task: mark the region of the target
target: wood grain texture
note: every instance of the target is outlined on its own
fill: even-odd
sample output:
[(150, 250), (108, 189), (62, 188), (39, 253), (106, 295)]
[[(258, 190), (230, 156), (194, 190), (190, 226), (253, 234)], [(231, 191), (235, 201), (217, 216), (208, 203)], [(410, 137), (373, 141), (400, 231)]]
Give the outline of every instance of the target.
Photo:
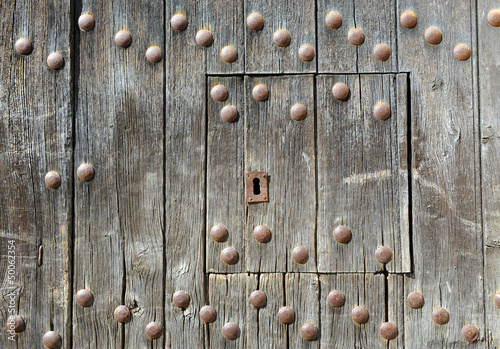
[(397, 325), (398, 332), (397, 337), (389, 342), (388, 348), (391, 349), (411, 347), (411, 345), (406, 346), (405, 341), (405, 311), (422, 311), (420, 310), (415, 310), (408, 307), (405, 295), (404, 283), (408, 276), (399, 274), (389, 274), (386, 278), (386, 284), (387, 286), (385, 291), (387, 312), (385, 321), (389, 321)]
[[(45, 1), (41, 2), (1, 2), (0, 7), (0, 111), (0, 261), (1, 286), (0, 317), (1, 326), (0, 348), (18, 348), (41, 347), (44, 333), (53, 330), (59, 333), (65, 346), (69, 346), (71, 335), (71, 290), (72, 170), (72, 145), (73, 133), (71, 79), (71, 15), (70, 2)], [(6, 330), (7, 317), (18, 313), (25, 321), (26, 329), (11, 341)], [(66, 61), (64, 67), (59, 72), (47, 68), (46, 57), (54, 51), (59, 51)], [(62, 184), (57, 190), (45, 188), (44, 176), (51, 169), (61, 174)], [(15, 42), (22, 37), (28, 37), (34, 47), (29, 56), (21, 56), (14, 49)], [(43, 245), (44, 255), (41, 266), (37, 265), (39, 245)], [(10, 265), (15, 267), (9, 275)]]
[(478, 58), (479, 74), (479, 92), (481, 143), (481, 166), (483, 221), (485, 253), (485, 268), (484, 272), (485, 284), (486, 339), (491, 349), (500, 347), (500, 309), (495, 306), (494, 296), (500, 289), (500, 274), (498, 268), (500, 260), (500, 174), (498, 170), (500, 161), (500, 139), (498, 135), (500, 124), (498, 113), (500, 102), (498, 95), (500, 88), (499, 72), (500, 62), (500, 47), (493, 43), (494, 38), (498, 38), (500, 29), (489, 25), (487, 19), (488, 12), (500, 6), (498, 2), (488, 0), (477, 2), (478, 52), (473, 54), (472, 58)]
[[(299, 47), (304, 44), (310, 44), (316, 48), (315, 3), (311, 1), (261, 0), (245, 0), (245, 17), (243, 25), (245, 26), (245, 45), (246, 53), (245, 64), (247, 73), (273, 73), (316, 72), (316, 57), (310, 62), (302, 62), (298, 56)], [(273, 33), (279, 29), (285, 29), (290, 33), (291, 39), (290, 45), (285, 48), (277, 47), (273, 42)], [(246, 19), (250, 13), (260, 13), (264, 18), (264, 28), (259, 31), (250, 30), (246, 25)]]
[[(414, 277), (405, 279), (405, 295), (414, 290), (420, 290), (424, 295), (426, 304), (422, 311), (405, 311), (405, 342), (407, 347), (419, 347), (438, 348), (449, 346), (456, 348), (484, 348), (483, 249), (483, 238), (481, 233), (478, 116), (475, 110), (474, 70), (472, 60), (460, 62), (453, 58), (453, 47), (460, 42), (472, 47), (471, 34), (475, 16), (470, 2), (456, 1), (445, 2), (429, 0), (425, 2), (398, 1), (398, 14), (411, 8), (418, 15), (418, 25), (411, 30), (398, 27), (399, 63), (400, 70), (411, 72), (412, 190)], [(460, 334), (461, 329), (465, 323), (472, 323), (480, 329), (480, 339), (471, 345), (463, 341)], [(430, 313), (435, 306), (444, 306), (450, 313), (450, 322), (442, 327), (430, 321)], [(443, 39), (440, 45), (432, 46), (424, 42), (424, 32), (430, 26), (437, 26), (443, 33)]]
[[(316, 271), (315, 250), (315, 162), (314, 139), (314, 81), (312, 76), (262, 77), (256, 78), (246, 77), (245, 82), (246, 103), (245, 122), (245, 171), (268, 171), (269, 203), (247, 204), (246, 234), (247, 238), (247, 269), (253, 272)], [(272, 237), (271, 242), (264, 244), (258, 243), (253, 237), (252, 233), (255, 227), (262, 224), (266, 225), (271, 229)], [(299, 244), (309, 250), (309, 261), (301, 266), (292, 260), (292, 251)], [(264, 102), (256, 102), (252, 96), (252, 88), (259, 83), (267, 85), (269, 92), (268, 100)], [(301, 103), (308, 109), (305, 120), (297, 121), (290, 118), (290, 108), (296, 103)]]
[[(350, 75), (346, 76), (321, 76), (317, 78), (318, 148), (318, 271), (323, 272), (375, 272), (385, 268), (375, 260), (375, 250), (382, 245), (390, 247), (393, 252), (393, 260), (385, 266), (391, 272), (410, 272), (408, 224), (408, 215), (401, 217), (401, 211), (408, 211), (408, 188), (403, 188), (407, 182), (400, 183), (400, 177), (406, 174), (407, 158), (403, 150), (406, 145), (406, 111), (404, 98), (397, 99), (398, 94), (395, 75)], [(386, 121), (379, 121), (373, 117), (373, 105), (382, 100), (391, 107), (391, 116)], [(352, 233), (352, 240), (347, 244), (337, 243), (333, 237), (333, 230), (340, 225), (348, 226)], [(340, 101), (332, 96), (331, 89), (338, 82), (345, 82), (350, 88), (350, 98), (346, 101)], [(400, 114), (398, 107), (403, 110)]]
[[(207, 272), (246, 272), (246, 256), (245, 245), (246, 241), (245, 220), (246, 204), (244, 182), (244, 139), (245, 135), (244, 126), (245, 110), (243, 77), (209, 77), (207, 85), (207, 108), (208, 130), (207, 153), (207, 223), (206, 230)], [(210, 231), (215, 224), (222, 224), (228, 229), (229, 235), (227, 242), (218, 243), (211, 238)], [(239, 255), (239, 262), (233, 265), (225, 265), (220, 258), (220, 254), (223, 249), (229, 246), (235, 248)], [(224, 85), (228, 91), (228, 99), (224, 102), (217, 102), (210, 97), (211, 88), (217, 84)], [(233, 105), (238, 111), (238, 118), (233, 122), (225, 122), (220, 115), (220, 111), (227, 105)]]

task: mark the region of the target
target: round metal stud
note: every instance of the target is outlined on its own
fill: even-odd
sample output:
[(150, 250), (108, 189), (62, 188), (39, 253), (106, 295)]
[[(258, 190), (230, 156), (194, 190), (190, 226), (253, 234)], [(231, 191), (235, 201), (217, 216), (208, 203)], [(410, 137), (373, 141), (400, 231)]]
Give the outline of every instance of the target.
[(47, 63), (48, 67), (54, 70), (57, 70), (61, 68), (64, 64), (64, 59), (62, 55), (58, 52), (52, 52), (47, 58)]
[(258, 242), (261, 243), (267, 243), (271, 240), (272, 236), (270, 229), (265, 225), (259, 225), (257, 226), (256, 226), (253, 232), (254, 239)]
[(450, 316), (448, 311), (442, 307), (436, 307), (432, 312), (432, 321), (439, 325), (444, 325), (448, 323), (449, 321)]
[(432, 45), (437, 45), (441, 43), (442, 39), (442, 34), (441, 30), (435, 27), (430, 27), (425, 31), (424, 36), (426, 42)]
[(318, 340), (319, 336), (319, 329), (312, 323), (305, 323), (301, 328), (300, 333), (303, 339), (307, 341), (314, 341)]
[(304, 105), (300, 103), (297, 103), (293, 106), (292, 107), (290, 113), (290, 117), (295, 120), (299, 121), (304, 119), (306, 117), (307, 113), (307, 109)]
[(17, 333), (23, 332), (25, 329), (25, 325), (24, 321), (22, 317), (18, 315), (12, 315), (8, 317), (7, 322), (7, 330), (16, 332)]
[(407, 299), (407, 303), (410, 308), (415, 309), (419, 309), (423, 307), (424, 303), (424, 298), (422, 293), (418, 291), (414, 291), (410, 293), (409, 292)]
[(95, 176), (95, 171), (92, 165), (91, 165), (87, 163), (82, 163), (77, 170), (77, 176), (81, 181), (85, 182), (89, 182), (93, 180)]
[(373, 114), (375, 118), (382, 121), (387, 119), (389, 118), (391, 114), (391, 110), (388, 104), (384, 102), (379, 102), (374, 105), (373, 110)]
[(487, 20), (490, 26), (491, 25), (493, 27), (500, 27), (500, 9), (493, 9), (489, 11), (487, 15)]
[(176, 13), (171, 17), (171, 21), (170, 21), (172, 29), (175, 30), (182, 31), (186, 29), (188, 25), (188, 21), (185, 15), (181, 13)]
[(388, 45), (384, 44), (379, 44), (374, 47), (373, 52), (374, 57), (379, 61), (383, 62), (387, 60), (390, 56), (391, 55), (391, 51)]
[(402, 27), (409, 29), (411, 29), (415, 27), (417, 23), (417, 16), (415, 12), (410, 10), (409, 10), (402, 12), (400, 16), (400, 22)]
[(184, 309), (186, 309), (189, 305), (190, 301), (190, 297), (189, 296), (186, 292), (182, 290), (177, 290), (173, 295), (172, 299), (172, 303), (179, 308)]
[(32, 51), (32, 45), (31, 41), (27, 38), (19, 38), (16, 42), (14, 46), (16, 52), (22, 55), (29, 55)]
[(211, 32), (205, 29), (200, 29), (197, 33), (195, 38), (198, 45), (204, 47), (208, 47), (212, 45), (213, 43), (213, 36)]
[(357, 45), (361, 45), (364, 43), (365, 37), (363, 30), (359, 28), (352, 28), (348, 33), (348, 40), (350, 44), (355, 46)]
[(236, 50), (233, 46), (229, 45), (224, 47), (223, 47), (220, 52), (220, 56), (223, 62), (228, 63), (228, 64), (232, 63), (236, 61), (238, 55)]
[(215, 101), (220, 102), (227, 100), (228, 96), (228, 92), (226, 87), (222, 85), (218, 84), (211, 89), (211, 96)]
[(227, 105), (221, 109), (220, 115), (222, 119), (223, 120), (227, 122), (232, 122), (236, 120), (238, 115), (238, 111), (237, 110), (234, 106), (230, 105)]
[(285, 324), (290, 324), (294, 322), (295, 320), (295, 314), (294, 310), (290, 307), (289, 306), (285, 306), (281, 308), (280, 308), (278, 312), (278, 317), (281, 322)]
[(498, 291), (494, 296), (494, 302), (497, 307), (500, 308), (500, 291)]
[(251, 13), (247, 18), (247, 25), (249, 29), (256, 31), (262, 30), (262, 29), (264, 25), (264, 19), (262, 15), (258, 13)]
[(369, 314), (366, 308), (365, 308), (361, 306), (357, 306), (351, 310), (351, 317), (354, 323), (359, 324), (359, 325), (367, 323), (369, 319)]
[(329, 305), (333, 307), (342, 307), (345, 303), (345, 296), (341, 291), (337, 290), (333, 290), (328, 294), (327, 298)]
[(288, 31), (284, 29), (278, 29), (273, 35), (273, 41), (276, 46), (283, 48), (284, 48), (290, 45), (291, 39), (290, 35)]
[(237, 251), (232, 247), (228, 247), (224, 249), (223, 249), (220, 256), (221, 261), (228, 265), (232, 265), (236, 264), (239, 260), (239, 255)]
[(259, 290), (254, 290), (250, 295), (249, 300), (251, 305), (256, 308), (262, 308), (266, 306), (267, 302), (267, 297), (265, 293), (263, 291)]
[(333, 29), (339, 29), (342, 24), (342, 16), (337, 12), (329, 12), (325, 17), (325, 23), (328, 28)]
[(382, 264), (386, 264), (390, 262), (392, 259), (393, 254), (391, 249), (389, 247), (385, 246), (381, 246), (376, 250), (375, 255), (375, 257), (378, 262)]
[(380, 327), (379, 332), (382, 338), (386, 340), (392, 340), (396, 338), (398, 333), (397, 327), (394, 323), (390, 322), (383, 322)]
[(459, 44), (454, 47), (453, 54), (456, 60), (461, 61), (465, 61), (469, 59), (471, 54), (471, 50), (468, 45), (464, 44)]
[(213, 307), (209, 305), (205, 305), (200, 309), (199, 314), (200, 319), (205, 323), (211, 323), (215, 321), (216, 319), (216, 311)]
[(93, 29), (94, 29), (95, 23), (94, 17), (89, 13), (85, 13), (81, 15), (80, 16), (78, 20), (78, 25), (81, 31), (89, 31)]
[(336, 227), (333, 233), (334, 238), (337, 242), (342, 244), (346, 244), (350, 242), (352, 237), (352, 234), (350, 230), (347, 226), (340, 226)]
[(349, 97), (350, 91), (349, 87), (344, 83), (342, 82), (338, 82), (333, 86), (332, 91), (332, 93), (335, 98), (339, 100), (345, 100)]
[(253, 88), (252, 93), (252, 95), (255, 100), (261, 102), (267, 100), (269, 92), (267, 86), (266, 86), (262, 84), (258, 84)]
[(146, 327), (145, 332), (148, 338), (152, 340), (160, 338), (163, 330), (161, 325), (159, 323), (155, 322), (150, 322)]
[(304, 44), (300, 46), (298, 53), (299, 58), (304, 62), (309, 62), (313, 60), (315, 55), (315, 50), (313, 46), (309, 44)]
[(213, 226), (210, 232), (210, 235), (212, 239), (216, 242), (223, 242), (227, 241), (228, 237), (228, 233), (227, 228), (220, 224), (216, 224), (218, 225)]
[(306, 264), (309, 258), (309, 251), (303, 246), (298, 246), (294, 248), (292, 252), (292, 258), (295, 262), (299, 264)]
[(85, 289), (80, 289), (76, 294), (75, 299), (76, 303), (82, 307), (88, 307), (92, 306), (94, 301), (94, 297), (92, 293), (89, 290)]
[(148, 61), (152, 63), (156, 63), (160, 61), (162, 58), (162, 52), (160, 48), (160, 47), (154, 45), (149, 47), (146, 52), (146, 57)]
[(131, 316), (131, 315), (130, 311), (128, 307), (124, 305), (118, 305), (120, 306), (116, 307), (113, 314), (116, 321), (122, 323), (126, 323), (130, 320)]
[(62, 339), (59, 334), (54, 331), (49, 331), (44, 334), (43, 339), (43, 343), (47, 348), (52, 349), (60, 348), (62, 345)]
[(45, 184), (47, 188), (53, 189), (57, 189), (60, 187), (61, 183), (61, 177), (58, 172), (54, 171), (48, 171), (45, 177)]
[(121, 30), (117, 32), (115, 36), (115, 43), (120, 47), (126, 48), (127, 47), (132, 43), (132, 37), (130, 33), (126, 30)]
[(222, 329), (222, 333), (225, 338), (229, 340), (235, 340), (239, 337), (240, 333), (240, 331), (238, 325), (234, 323), (230, 322), (229, 322), (224, 325)]
[(470, 324), (466, 324), (462, 329), (461, 331), (461, 335), (465, 342), (474, 342), (478, 339), (479, 335), (479, 331), (477, 327), (474, 325)]

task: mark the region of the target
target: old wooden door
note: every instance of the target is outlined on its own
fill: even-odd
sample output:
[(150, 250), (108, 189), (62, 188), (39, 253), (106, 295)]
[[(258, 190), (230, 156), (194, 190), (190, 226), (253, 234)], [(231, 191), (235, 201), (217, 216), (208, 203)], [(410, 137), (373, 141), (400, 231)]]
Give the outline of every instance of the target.
[(500, 1), (389, 0), (383, 1), (341, 0), (143, 0), (0, 1), (0, 322), (0, 348), (307, 348), (500, 348), (500, 97)]

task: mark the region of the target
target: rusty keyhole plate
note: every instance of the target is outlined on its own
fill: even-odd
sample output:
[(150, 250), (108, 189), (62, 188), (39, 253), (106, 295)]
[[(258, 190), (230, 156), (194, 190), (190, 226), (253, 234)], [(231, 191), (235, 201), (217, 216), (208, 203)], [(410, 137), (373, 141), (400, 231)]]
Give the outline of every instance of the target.
[(256, 171), (252, 172), (247, 172), (245, 176), (245, 180), (246, 196), (247, 203), (251, 203), (268, 202), (268, 177), (266, 171)]

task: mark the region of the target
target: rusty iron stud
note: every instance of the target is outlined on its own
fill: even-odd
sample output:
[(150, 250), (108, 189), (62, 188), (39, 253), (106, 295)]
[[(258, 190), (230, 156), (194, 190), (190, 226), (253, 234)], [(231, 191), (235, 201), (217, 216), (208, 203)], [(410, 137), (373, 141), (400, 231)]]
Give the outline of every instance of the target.
[(306, 264), (309, 259), (309, 251), (303, 246), (298, 246), (294, 248), (292, 252), (292, 258), (296, 263), (301, 264)]
[(52, 52), (47, 58), (47, 63), (48, 67), (54, 70), (57, 70), (63, 67), (64, 63), (64, 59), (62, 55), (58, 52)]
[(461, 335), (463, 339), (467, 342), (474, 342), (478, 339), (479, 335), (479, 331), (477, 327), (475, 325), (471, 324), (467, 324), (465, 325), (464, 325), (461, 331)]
[(221, 261), (228, 265), (232, 265), (236, 264), (239, 260), (239, 255), (237, 251), (232, 247), (228, 247), (224, 249), (223, 249), (220, 255), (220, 257)]
[(346, 226), (339, 226), (337, 227), (336, 227), (333, 233), (334, 238), (338, 243), (345, 244), (349, 243), (351, 241), (352, 235), (351, 230)]
[(16, 332), (17, 333), (23, 332), (25, 329), (25, 325), (24, 321), (22, 317), (18, 315), (12, 315), (8, 317), (7, 322), (7, 330)]
[(344, 83), (342, 82), (338, 82), (333, 86), (332, 91), (332, 93), (335, 98), (339, 100), (345, 100), (349, 97), (350, 91), (349, 87)]
[(122, 323), (126, 323), (130, 320), (131, 316), (131, 315), (130, 311), (128, 307), (124, 305), (118, 305), (120, 306), (116, 307), (113, 314), (116, 321)]
[(78, 25), (81, 31), (89, 31), (93, 29), (94, 29), (95, 23), (94, 17), (89, 13), (85, 13), (81, 15), (80, 16), (78, 20)]
[(212, 239), (216, 242), (223, 242), (227, 241), (228, 237), (228, 232), (226, 227), (220, 224), (218, 224), (213, 226), (210, 232), (210, 235)]
[(267, 302), (267, 297), (265, 293), (260, 290), (256, 290), (251, 293), (249, 297), (249, 301), (252, 306), (256, 308), (262, 308), (266, 306)]
[(27, 38), (19, 38), (16, 42), (14, 46), (16, 52), (22, 55), (29, 55), (32, 51), (32, 45), (31, 41)]
[(382, 264), (386, 264), (390, 262), (392, 259), (393, 254), (391, 249), (389, 247), (385, 246), (381, 246), (376, 250), (375, 255), (375, 257), (378, 262)]
[(87, 163), (82, 163), (77, 170), (77, 176), (81, 181), (85, 182), (89, 182), (93, 180), (95, 176), (95, 171), (92, 165), (91, 165)]
[(313, 60), (315, 55), (315, 50), (313, 46), (309, 44), (304, 44), (300, 46), (298, 53), (299, 59), (303, 61), (304, 62), (309, 62)]
[(149, 322), (146, 327), (145, 332), (148, 338), (152, 340), (160, 338), (163, 330), (161, 324), (160, 324), (157, 322)]
[(500, 308), (500, 291), (498, 291), (494, 296), (494, 302), (497, 307)]
[(391, 110), (388, 104), (384, 102), (379, 102), (374, 105), (373, 110), (373, 114), (375, 118), (382, 121), (387, 119), (389, 118), (391, 114)]
[(115, 36), (115, 43), (120, 47), (126, 48), (127, 47), (132, 43), (132, 37), (130, 33), (126, 30), (121, 30), (117, 32)]
[(223, 62), (228, 63), (228, 64), (232, 63), (236, 61), (238, 56), (237, 51), (233, 46), (229, 45), (224, 47), (223, 47), (220, 52), (220, 56)]
[(284, 29), (278, 29), (273, 35), (273, 41), (276, 46), (283, 48), (284, 48), (290, 45), (291, 39), (290, 35), (288, 31)]
[(271, 239), (272, 235), (270, 229), (265, 225), (259, 225), (254, 228), (253, 235), (255, 240), (260, 243), (268, 243)]
[(252, 91), (252, 95), (255, 100), (259, 102), (261, 102), (267, 100), (269, 92), (267, 86), (262, 84), (258, 84), (256, 85), (255, 85)]
[(232, 122), (236, 120), (238, 115), (238, 111), (237, 110), (234, 106), (230, 105), (227, 105), (221, 109), (220, 115), (223, 121), (224, 120), (226, 122)]
[(54, 331), (49, 331), (44, 334), (43, 339), (43, 343), (47, 348), (52, 349), (60, 348), (62, 345), (62, 339), (59, 334)]
[(261, 31), (264, 25), (264, 20), (263, 16), (259, 13), (251, 13), (247, 18), (247, 24), (248, 28), (255, 31)]
[(172, 299), (172, 303), (179, 308), (184, 309), (186, 309), (189, 305), (190, 301), (190, 297), (189, 296), (186, 292), (182, 290), (178, 290), (173, 294)]
[(313, 323), (309, 322), (310, 323), (305, 323), (301, 328), (300, 333), (303, 339), (307, 341), (315, 341), (319, 339), (319, 330)]
[(409, 10), (402, 12), (400, 16), (400, 20), (401, 26), (405, 28), (410, 29), (414, 28), (417, 24), (417, 16), (415, 12), (410, 10)]
[(397, 337), (398, 331), (396, 324), (395, 324), (391, 322), (386, 322), (382, 323), (379, 330), (380, 336), (384, 339), (389, 341), (394, 339)]
[(367, 323), (369, 319), (369, 314), (367, 309), (361, 306), (357, 306), (351, 310), (351, 317), (354, 323), (359, 324), (359, 325)]
[(295, 320), (295, 314), (294, 310), (290, 307), (289, 306), (285, 306), (281, 308), (280, 308), (278, 312), (278, 317), (281, 322), (285, 324), (290, 324), (294, 322)]
[(229, 340), (235, 340), (239, 337), (240, 333), (240, 331), (238, 325), (234, 323), (230, 322), (229, 322), (224, 325), (222, 329), (222, 333), (225, 338)]
[(298, 121), (302, 120), (306, 117), (307, 113), (307, 109), (304, 105), (300, 103), (297, 103), (291, 108), (290, 113), (290, 117), (295, 120)]
[(384, 44), (379, 44), (374, 47), (373, 52), (374, 57), (379, 61), (383, 62), (387, 60), (390, 56), (391, 55), (391, 51), (388, 45)]
[(424, 298), (422, 293), (418, 291), (414, 291), (410, 293), (409, 292), (407, 299), (407, 303), (410, 308), (415, 309), (419, 309), (423, 307), (424, 303)]
[(209, 305), (205, 305), (200, 309), (199, 314), (200, 320), (204, 322), (205, 323), (211, 323), (215, 321), (216, 319), (216, 311), (213, 307)]
[(364, 43), (365, 37), (363, 30), (359, 28), (352, 28), (348, 33), (348, 40), (350, 44), (355, 46), (360, 45), (362, 45)]
[(325, 17), (325, 23), (328, 28), (333, 29), (339, 29), (342, 24), (342, 16), (337, 12), (329, 12)]
[(449, 321), (450, 316), (448, 311), (442, 307), (436, 307), (432, 312), (432, 319), (436, 324), (440, 325), (444, 325), (448, 323)]
[(204, 47), (210, 47), (213, 43), (213, 36), (211, 32), (205, 29), (202, 29), (197, 32), (195, 39), (198, 45)]
[(228, 96), (228, 92), (226, 87), (222, 85), (218, 84), (217, 83), (211, 90), (211, 96), (215, 101), (220, 102), (227, 100)]
[(442, 34), (441, 30), (435, 27), (430, 27), (425, 31), (424, 36), (426, 42), (432, 45), (437, 45), (441, 43), (442, 39)]
[(176, 13), (171, 17), (171, 21), (170, 21), (172, 29), (175, 30), (182, 31), (186, 29), (188, 25), (188, 21), (185, 15), (181, 13)]
[(500, 27), (500, 9), (493, 9), (489, 11), (487, 15), (487, 20), (490, 26), (491, 25), (493, 27)]
[(454, 47), (453, 54), (456, 60), (461, 61), (465, 61), (469, 59), (471, 54), (471, 50), (468, 45), (464, 44), (458, 44)]
[(341, 307), (344, 305), (345, 301), (345, 296), (341, 291), (337, 290), (333, 290), (328, 294), (327, 298), (329, 305), (333, 307)]
[(53, 189), (57, 189), (60, 187), (61, 183), (61, 177), (59, 173), (55, 171), (48, 171), (45, 177), (45, 184), (47, 188)]
[(94, 297), (92, 293), (89, 290), (85, 289), (80, 289), (76, 294), (75, 299), (76, 303), (82, 307), (88, 307), (92, 306), (94, 301)]
[(150, 46), (146, 51), (146, 57), (148, 61), (152, 63), (156, 63), (160, 61), (162, 58), (162, 52), (159, 46), (153, 45), (154, 46)]

